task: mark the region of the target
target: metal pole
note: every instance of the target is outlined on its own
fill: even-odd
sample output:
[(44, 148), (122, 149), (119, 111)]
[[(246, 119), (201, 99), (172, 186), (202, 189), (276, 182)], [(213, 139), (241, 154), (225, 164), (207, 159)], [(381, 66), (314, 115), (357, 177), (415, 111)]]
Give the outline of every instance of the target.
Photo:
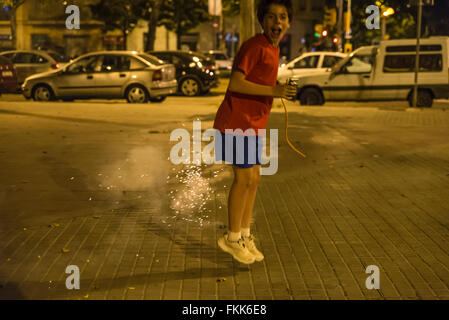
[(382, 16), (381, 18), (382, 24), (382, 35), (381, 39), (384, 40), (385, 40), (386, 32), (386, 17)]
[[(346, 31), (348, 34), (351, 30), (351, 0), (347, 0), (348, 2), (347, 13), (348, 25), (348, 29)], [(346, 43), (350, 43), (351, 41), (350, 42), (351, 37), (346, 34), (345, 33)]]
[(422, 15), (422, 0), (417, 0), (419, 1), (418, 10), (418, 16), (417, 37), (416, 55), (415, 68), (415, 81), (413, 95), (413, 107), (417, 107), (418, 91), (418, 78), (419, 68), (420, 48), (420, 37), (421, 33)]
[(336, 2), (338, 9), (338, 20), (337, 31), (339, 38), (338, 47), (338, 51), (341, 52), (342, 52), (342, 48), (343, 36), (342, 32), (343, 26), (343, 0), (336, 0)]

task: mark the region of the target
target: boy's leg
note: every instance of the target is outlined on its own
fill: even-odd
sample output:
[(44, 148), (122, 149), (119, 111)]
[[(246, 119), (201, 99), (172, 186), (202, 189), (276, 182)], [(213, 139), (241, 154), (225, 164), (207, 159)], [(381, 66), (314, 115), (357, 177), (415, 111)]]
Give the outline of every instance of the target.
[(247, 196), (248, 194), (248, 185), (251, 178), (251, 168), (240, 168), (233, 165), (234, 175), (234, 180), (229, 193), (228, 206), (229, 231), (227, 236), (225, 235), (218, 240), (219, 247), (224, 251), (232, 255), (237, 261), (247, 264), (254, 263), (255, 258), (244, 245), (240, 233), (243, 214)]
[(252, 214), (258, 186), (261, 177), (260, 174), (260, 165), (254, 165), (251, 169), (251, 183), (248, 188), (245, 205), (244, 206), (241, 228), (245, 228), (246, 229), (250, 228)]
[(261, 261), (264, 259), (264, 255), (257, 249), (255, 243), (254, 238), (250, 232), (251, 216), (252, 218), (254, 204), (256, 196), (258, 184), (260, 180), (260, 165), (255, 165), (252, 169), (252, 183), (249, 187), (242, 220), (242, 228), (241, 228), (245, 246), (254, 257), (256, 261)]
[(234, 180), (229, 193), (228, 204), (228, 212), (229, 232), (240, 232), (242, 224), (242, 220), (248, 196), (249, 190), (248, 186), (251, 180), (252, 176), (252, 172), (253, 168), (240, 168), (236, 166), (233, 166), (234, 176)]

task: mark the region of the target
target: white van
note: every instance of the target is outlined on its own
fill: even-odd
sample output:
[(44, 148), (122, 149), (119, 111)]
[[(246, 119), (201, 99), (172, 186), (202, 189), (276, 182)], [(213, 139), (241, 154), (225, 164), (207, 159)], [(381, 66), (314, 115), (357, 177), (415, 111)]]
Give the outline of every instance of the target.
[[(331, 73), (295, 77), (298, 87), (297, 97), (302, 105), (322, 105), (325, 101), (352, 100), (360, 101), (375, 100), (408, 100), (411, 106), (412, 104), (415, 73), (416, 39), (382, 40), (379, 46), (369, 46), (359, 48), (333, 68)], [(418, 92), (418, 106), (432, 107), (433, 99), (449, 99), (449, 37), (432, 37), (420, 40), (420, 66), (418, 80), (419, 87)]]

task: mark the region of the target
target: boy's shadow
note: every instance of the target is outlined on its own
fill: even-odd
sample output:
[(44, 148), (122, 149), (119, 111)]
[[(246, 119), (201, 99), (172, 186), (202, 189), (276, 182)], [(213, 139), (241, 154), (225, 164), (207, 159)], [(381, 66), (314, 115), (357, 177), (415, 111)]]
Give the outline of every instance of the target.
[[(210, 263), (214, 264), (218, 267), (207, 269), (198, 268), (198, 277), (204, 277), (205, 273), (211, 273), (215, 270), (217, 274), (211, 274), (209, 275), (218, 277), (236, 275), (236, 270), (245, 271), (249, 271), (248, 267), (242, 265), (239, 269), (239, 263), (229, 259), (229, 255), (218, 248), (218, 246), (213, 246), (197, 239), (190, 235), (184, 236), (181, 238), (176, 236), (175, 231), (171, 229), (167, 229), (164, 225), (159, 224), (159, 227), (151, 231), (157, 236), (180, 247), (185, 252), (186, 256), (196, 259), (206, 260)], [(184, 270), (185, 274), (192, 272), (195, 274), (195, 268), (190, 270)], [(212, 228), (208, 228), (202, 232), (216, 232)], [(154, 223), (152, 223), (152, 228), (154, 228)]]

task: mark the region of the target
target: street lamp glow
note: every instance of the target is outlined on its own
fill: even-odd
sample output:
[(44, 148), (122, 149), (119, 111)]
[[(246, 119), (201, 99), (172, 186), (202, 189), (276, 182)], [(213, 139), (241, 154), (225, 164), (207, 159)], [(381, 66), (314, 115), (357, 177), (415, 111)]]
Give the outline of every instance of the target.
[(387, 18), (395, 13), (394, 9), (390, 7), (382, 7), (382, 28), (382, 40), (386, 40), (387, 39), (386, 28), (386, 22)]
[(395, 12), (393, 8), (389, 7), (388, 8), (387, 7), (383, 13), (383, 16), (386, 17), (393, 15)]

